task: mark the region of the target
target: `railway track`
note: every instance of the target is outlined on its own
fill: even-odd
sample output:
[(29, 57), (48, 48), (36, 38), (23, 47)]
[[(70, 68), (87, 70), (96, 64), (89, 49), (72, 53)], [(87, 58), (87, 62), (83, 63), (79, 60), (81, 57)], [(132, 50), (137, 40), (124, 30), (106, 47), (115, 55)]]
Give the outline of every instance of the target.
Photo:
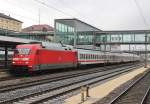
[(1, 69), (0, 72), (0, 81), (9, 80), (9, 79), (13, 79), (13, 78), (8, 71), (9, 70), (3, 69)]
[(150, 99), (147, 98), (150, 98), (149, 92), (150, 88), (150, 80), (149, 82), (150, 76), (150, 71), (149, 71), (147, 72), (138, 79), (121, 93), (114, 99), (112, 101), (111, 100), (109, 104), (150, 104)]
[(1, 84), (0, 87), (0, 93), (13, 90), (20, 88), (28, 87), (32, 86), (46, 83), (59, 80), (60, 79), (65, 79), (69, 78), (83, 75), (90, 74), (102, 71), (108, 70), (113, 68), (117, 68), (129, 65), (131, 64), (122, 64), (124, 65), (112, 66), (108, 66), (104, 68), (100, 67), (101, 68), (93, 68), (92, 70), (90, 69), (91, 70), (79, 71), (81, 70), (77, 71), (76, 71), (64, 73), (53, 74), (40, 76), (28, 78), (16, 78), (17, 80), (17, 82), (15, 83), (14, 84), (15, 80), (5, 81), (0, 83)]
[(144, 96), (142, 100), (141, 104), (150, 104), (150, 85)]
[(75, 90), (83, 86), (88, 84), (88, 85), (96, 83), (100, 81), (103, 81), (109, 78), (111, 78), (122, 73), (124, 73), (132, 70), (140, 66), (132, 67), (130, 66), (122, 68), (117, 68), (113, 70), (102, 71), (93, 73), (89, 73), (81, 76), (81, 73), (80, 76), (72, 76), (66, 78), (62, 78), (55, 80), (40, 84), (28, 86), (23, 87), (16, 89), (12, 91), (8, 90), (8, 91), (2, 93), (1, 91), (0, 96), (0, 103), (10, 103), (14, 102), (18, 103), (31, 103), (35, 104), (39, 103), (44, 102), (51, 98), (51, 99), (62, 94), (69, 92), (73, 90)]

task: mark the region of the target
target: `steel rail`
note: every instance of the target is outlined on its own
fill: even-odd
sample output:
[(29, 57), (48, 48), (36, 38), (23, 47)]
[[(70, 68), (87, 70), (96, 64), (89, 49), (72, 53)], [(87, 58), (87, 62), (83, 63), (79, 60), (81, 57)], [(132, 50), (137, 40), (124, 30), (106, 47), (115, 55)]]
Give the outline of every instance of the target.
[[(56, 76), (50, 79), (51, 78), (48, 78), (40, 80), (34, 81), (23, 83), (12, 85), (4, 86), (0, 87), (0, 93), (2, 93), (17, 89), (22, 88), (33, 86), (42, 84), (47, 83), (54, 81), (65, 79), (74, 77), (84, 75), (90, 74), (98, 72), (101, 72), (108, 71), (108, 69), (117, 68), (119, 67), (114, 66), (113, 68), (112, 66), (110, 67), (111, 66), (104, 68), (106, 69), (101, 69), (101, 70), (96, 68), (96, 70), (88, 70), (89, 72), (86, 71), (81, 73), (80, 71), (80, 73), (76, 73), (70, 74), (63, 76), (65, 75), (60, 76)], [(131, 67), (133, 66), (128, 66)]]
[(149, 87), (146, 92), (140, 104), (146, 104), (146, 100), (147, 102), (148, 97), (150, 94), (150, 87)]
[(116, 97), (111, 101), (110, 100), (109, 104), (116, 104), (114, 103), (118, 100), (124, 95), (132, 88), (139, 82), (144, 78), (145, 78), (146, 75), (150, 73), (150, 71), (148, 71), (145, 73), (133, 83), (130, 85), (123, 91)]
[[(92, 80), (93, 79), (93, 80), (100, 77), (102, 78), (93, 82), (88, 83), (89, 84), (93, 84), (99, 82), (99, 81), (103, 81), (116, 76), (129, 71), (133, 70), (135, 67), (133, 68), (126, 69), (125, 67), (126, 70), (120, 70), (120, 72), (118, 71), (119, 72), (110, 73), (108, 73), (113, 75), (107, 75), (109, 76), (106, 75), (102, 77), (102, 76), (97, 77), (93, 77), (92, 79), (85, 80), (80, 82), (73, 83), (68, 85), (61, 86), (58, 88), (52, 89), (39, 93), (31, 95), (28, 95), (32, 98), (31, 96), (34, 96), (32, 97), (36, 96), (49, 92), (56, 90), (57, 91), (56, 92), (60, 92), (59, 93), (55, 93), (55, 94), (42, 99), (39, 99), (36, 101), (31, 100), (34, 102), (30, 103), (32, 102), (29, 103), (34, 104), (40, 103), (44, 101), (50, 99), (48, 98), (52, 98), (59, 95), (73, 90), (78, 89), (82, 86), (87, 85), (87, 82), (86, 84), (85, 81)], [(58, 91), (57, 90), (61, 88), (65, 88), (61, 91), (63, 92), (60, 91)], [(66, 87), (70, 87), (68, 86), (73, 86), (73, 88), (69, 89)], [(80, 83), (84, 83), (85, 84), (79, 85), (75, 85)], [(24, 97), (23, 99), (25, 99)]]

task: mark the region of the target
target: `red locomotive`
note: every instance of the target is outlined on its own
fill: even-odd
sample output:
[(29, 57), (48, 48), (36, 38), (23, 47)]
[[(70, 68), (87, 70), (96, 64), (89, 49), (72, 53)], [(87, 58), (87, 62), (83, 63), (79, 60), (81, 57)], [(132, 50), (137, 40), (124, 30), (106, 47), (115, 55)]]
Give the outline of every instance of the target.
[(77, 53), (76, 51), (71, 49), (72, 48), (61, 47), (60, 45), (62, 44), (53, 44), (49, 47), (44, 47), (40, 44), (25, 44), (23, 45), (19, 45), (17, 46), (15, 51), (14, 52), (12, 64), (12, 69), (17, 71), (21, 70), (25, 71), (30, 72), (38, 70), (52, 69), (61, 68), (73, 67), (77, 67)]
[(130, 62), (135, 61), (139, 61), (140, 59), (140, 57), (134, 54), (122, 53), (117, 53), (103, 52), (91, 50), (77, 49), (72, 48), (74, 47), (69, 46), (65, 46), (61, 44), (53, 43), (49, 43), (46, 45), (41, 44), (37, 43), (35, 45), (35, 43), (33, 44), (29, 44), (17, 45), (17, 46), (14, 52), (12, 63), (12, 70), (15, 71), (24, 71), (31, 72), (39, 70), (56, 69), (67, 68), (71, 67), (75, 68), (79, 65), (96, 64), (111, 63)]

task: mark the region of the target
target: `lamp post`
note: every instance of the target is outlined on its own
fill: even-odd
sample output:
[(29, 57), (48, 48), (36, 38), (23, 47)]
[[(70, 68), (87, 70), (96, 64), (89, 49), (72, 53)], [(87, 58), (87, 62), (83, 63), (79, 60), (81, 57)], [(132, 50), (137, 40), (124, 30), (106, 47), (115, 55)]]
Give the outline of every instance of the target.
[(134, 61), (134, 46), (132, 51), (133, 55), (133, 63)]
[(147, 33), (145, 33), (145, 66), (143, 67), (147, 68)]

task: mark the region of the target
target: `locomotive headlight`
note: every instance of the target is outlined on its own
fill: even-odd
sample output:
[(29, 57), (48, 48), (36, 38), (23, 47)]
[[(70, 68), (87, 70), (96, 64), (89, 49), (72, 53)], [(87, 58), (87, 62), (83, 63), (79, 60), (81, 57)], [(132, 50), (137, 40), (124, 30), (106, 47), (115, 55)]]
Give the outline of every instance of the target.
[(28, 58), (22, 58), (23, 61), (28, 61), (30, 59)]
[(12, 63), (15, 64), (14, 60)]
[(13, 61), (18, 61), (20, 59), (18, 58), (13, 58)]
[(25, 64), (28, 64), (30, 62), (25, 62)]

